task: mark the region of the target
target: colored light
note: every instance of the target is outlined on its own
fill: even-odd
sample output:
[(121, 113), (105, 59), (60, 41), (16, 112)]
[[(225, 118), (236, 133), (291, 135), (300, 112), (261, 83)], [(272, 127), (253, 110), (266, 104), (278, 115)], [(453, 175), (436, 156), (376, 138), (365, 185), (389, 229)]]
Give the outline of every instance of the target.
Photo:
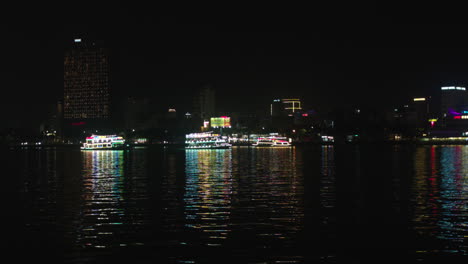
[(417, 101), (426, 101), (426, 99), (424, 98), (415, 98), (412, 100)]
[(455, 116), (452, 118), (457, 119), (461, 119), (461, 116)]
[(224, 116), (220, 116), (222, 117), (212, 117), (210, 120), (211, 127), (217, 128), (218, 127), (227, 128), (225, 127), (230, 128), (231, 126), (230, 121), (230, 117)]
[(79, 126), (87, 124), (83, 121), (79, 122), (71, 123), (72, 126)]

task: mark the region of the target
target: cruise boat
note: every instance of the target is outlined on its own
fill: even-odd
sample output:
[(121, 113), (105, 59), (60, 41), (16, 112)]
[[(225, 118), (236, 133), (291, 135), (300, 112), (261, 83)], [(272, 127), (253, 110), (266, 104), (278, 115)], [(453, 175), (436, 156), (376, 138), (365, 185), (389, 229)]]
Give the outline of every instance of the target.
[(274, 147), (289, 147), (291, 146), (290, 142), (289, 142), (285, 140), (274, 140), (273, 144), (271, 145)]
[(218, 134), (214, 134), (213, 132), (203, 132), (201, 133), (195, 133), (187, 134), (185, 143), (186, 145), (186, 149), (225, 149), (233, 147), (227, 140), (227, 138), (222, 136)]
[(266, 137), (262, 138), (258, 138), (258, 140), (254, 143), (251, 145), (258, 147), (290, 147), (291, 145), (289, 141), (282, 139), (284, 138), (272, 137)]
[(81, 148), (83, 150), (110, 150), (121, 149), (125, 148), (125, 142), (124, 138), (119, 136), (113, 135), (93, 135), (91, 136), (86, 138), (86, 141)]

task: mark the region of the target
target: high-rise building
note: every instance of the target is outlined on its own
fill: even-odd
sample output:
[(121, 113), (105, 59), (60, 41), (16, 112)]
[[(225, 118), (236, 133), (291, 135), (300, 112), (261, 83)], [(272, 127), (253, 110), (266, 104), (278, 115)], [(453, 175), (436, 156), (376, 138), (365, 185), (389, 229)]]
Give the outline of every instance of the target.
[(428, 121), (430, 113), (430, 97), (419, 97), (417, 98), (413, 98), (412, 109), (413, 107), (414, 116), (413, 125), (416, 127), (420, 128), (424, 128), (428, 126)]
[(468, 104), (468, 94), (465, 87), (450, 86), (446, 86), (441, 88), (441, 113), (442, 117), (444, 117), (451, 112), (455, 112), (462, 108)]
[(63, 115), (64, 119), (78, 119), (82, 120), (91, 119), (108, 119), (110, 115), (109, 71), (108, 54), (106, 49), (99, 47), (94, 43), (79, 39), (75, 39), (71, 48), (66, 53), (64, 59), (64, 84)]
[(273, 117), (284, 116), (292, 116), (297, 112), (301, 111), (302, 109), (301, 103), (300, 99), (274, 99), (270, 107), (271, 116)]
[(194, 98), (194, 113), (198, 115), (201, 119), (208, 120), (213, 116), (215, 115), (215, 92), (214, 88), (208, 85), (206, 85), (201, 88), (199, 92)]

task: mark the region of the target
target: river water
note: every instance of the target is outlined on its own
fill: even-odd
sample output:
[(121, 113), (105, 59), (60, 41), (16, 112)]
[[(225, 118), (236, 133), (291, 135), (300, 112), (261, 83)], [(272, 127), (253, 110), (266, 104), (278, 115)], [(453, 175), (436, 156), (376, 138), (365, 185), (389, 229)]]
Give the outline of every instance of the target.
[(46, 260), (50, 263), (391, 263), (404, 261), (422, 263), (432, 261), (454, 263), (467, 259), (468, 211), (468, 146), (441, 146), (387, 145), (298, 146), (290, 148), (262, 148), (234, 147), (228, 150), (189, 150), (159, 147), (114, 151), (85, 151), (55, 148), (3, 150), (5, 207), (3, 213), (6, 250), (17, 263)]

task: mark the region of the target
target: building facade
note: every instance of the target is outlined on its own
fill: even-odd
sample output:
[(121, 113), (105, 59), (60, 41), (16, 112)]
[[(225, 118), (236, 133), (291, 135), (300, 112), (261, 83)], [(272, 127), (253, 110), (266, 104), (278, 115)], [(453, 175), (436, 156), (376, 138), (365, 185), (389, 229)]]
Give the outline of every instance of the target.
[(465, 87), (450, 86), (446, 86), (441, 88), (441, 117), (445, 117), (452, 112), (460, 111), (458, 109), (465, 107), (468, 103), (468, 94)]
[(291, 116), (292, 116), (296, 113), (302, 111), (301, 100), (299, 99), (274, 99), (270, 107), (270, 112), (272, 117)]
[(198, 94), (195, 95), (193, 105), (194, 108), (193, 111), (197, 116), (203, 120), (208, 120), (215, 115), (216, 105), (215, 91), (213, 87), (208, 85), (204, 85), (199, 91)]
[(80, 39), (75, 39), (71, 48), (65, 53), (64, 62), (64, 84), (63, 115), (64, 119), (108, 119), (110, 116), (110, 99), (108, 54), (105, 48), (95, 46), (95, 43), (83, 41)]

